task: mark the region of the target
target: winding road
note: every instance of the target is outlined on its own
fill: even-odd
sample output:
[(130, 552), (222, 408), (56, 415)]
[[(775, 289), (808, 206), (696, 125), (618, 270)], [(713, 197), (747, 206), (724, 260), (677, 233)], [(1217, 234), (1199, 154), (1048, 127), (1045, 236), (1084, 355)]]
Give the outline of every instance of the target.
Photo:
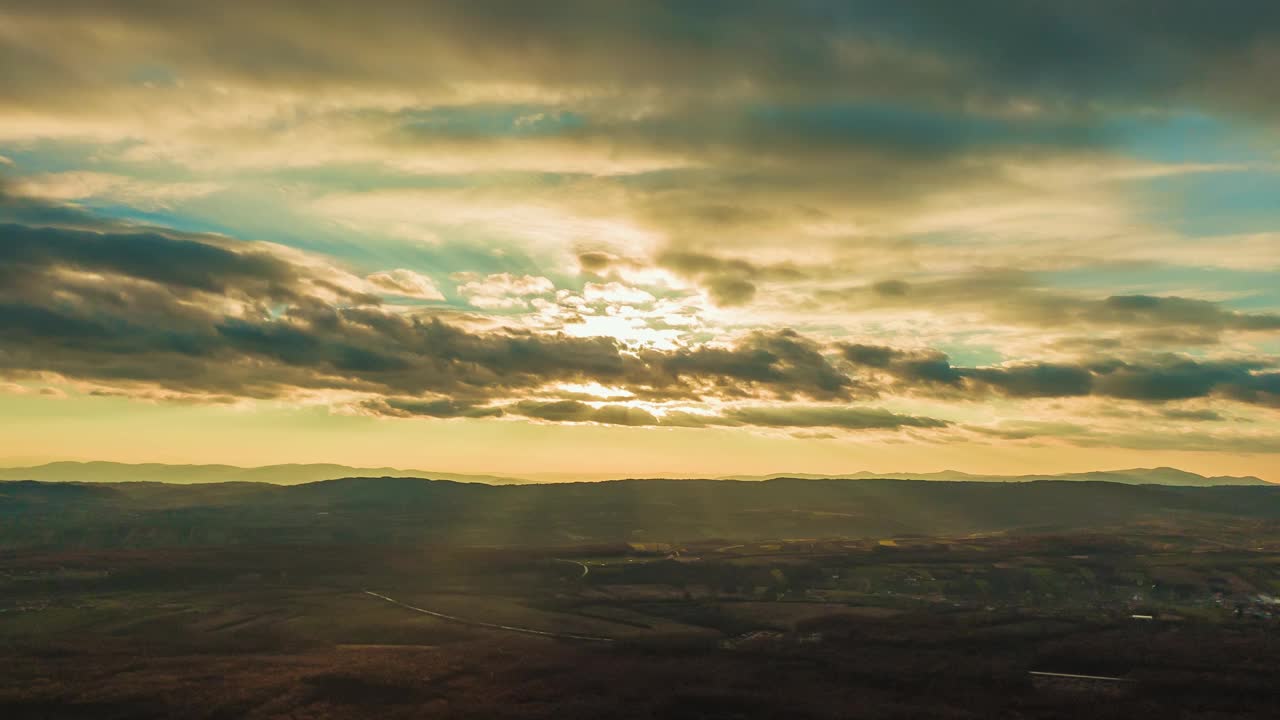
[(540, 630), (529, 628), (492, 623), (463, 618), (413, 606), (382, 594), (368, 590), (363, 590), (364, 593), (392, 604), (423, 614), (461, 624), (473, 626), (539, 636), (570, 640), (597, 642), (613, 642), (615, 638), (599, 636), (582, 635)]
[(557, 562), (571, 564), (581, 567), (582, 572), (579, 578), (586, 578), (590, 571), (589, 565), (578, 561), (555, 558), (554, 561)]

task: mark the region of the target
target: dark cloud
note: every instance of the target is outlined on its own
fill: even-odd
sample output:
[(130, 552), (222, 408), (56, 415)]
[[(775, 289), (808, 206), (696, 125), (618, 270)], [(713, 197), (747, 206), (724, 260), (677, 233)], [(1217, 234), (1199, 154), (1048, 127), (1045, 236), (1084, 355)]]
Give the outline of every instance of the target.
[(799, 280), (808, 277), (810, 273), (791, 264), (761, 265), (741, 259), (730, 259), (704, 253), (671, 251), (661, 254), (657, 259), (658, 264), (682, 276), (696, 281), (703, 286), (716, 304), (723, 307), (741, 306), (749, 303), (756, 295), (758, 282)]
[(1095, 365), (1095, 393), (1112, 397), (1148, 401), (1163, 401), (1205, 397), (1217, 395), (1248, 403), (1280, 407), (1280, 371), (1264, 372), (1264, 363), (1252, 362), (1199, 361), (1171, 355), (1146, 366), (1119, 362)]
[[(377, 415), (482, 418), (507, 414), (549, 421), (641, 426), (883, 429), (944, 427), (945, 421), (850, 406), (849, 401), (892, 394), (919, 394), (943, 398), (1092, 396), (1159, 404), (1188, 399), (1214, 398), (1280, 408), (1280, 372), (1267, 360), (1205, 360), (1176, 355), (1150, 355), (1141, 360), (1097, 359), (962, 368), (936, 350), (848, 344), (828, 347), (789, 329), (753, 331), (727, 344), (634, 350), (606, 337), (573, 337), (500, 327), (481, 332), (417, 311), (383, 307), (349, 272), (262, 245), (218, 237), (106, 225), (97, 231), (76, 227), (35, 227), (11, 223), (0, 226), (0, 374), (15, 379), (54, 376), (87, 383), (96, 390), (227, 402), (237, 398), (279, 398), (306, 392), (345, 391), (375, 396), (360, 409)], [(1215, 305), (1177, 298), (1121, 296), (1088, 307), (1115, 313), (1262, 328), (1258, 316), (1237, 316)], [(727, 405), (715, 415), (675, 411), (661, 414), (612, 402), (600, 406), (554, 393), (556, 384), (589, 382), (617, 388), (619, 394), (651, 402), (717, 400), (817, 401), (824, 405)], [(783, 270), (693, 255), (673, 260), (690, 273), (763, 277)], [(879, 293), (911, 295), (916, 288), (882, 285)], [(1005, 286), (1020, 287), (1017, 275)]]
[(574, 338), (502, 329), (478, 334), (433, 318), (387, 311), (372, 297), (340, 287), (341, 275), (307, 263), (299, 264), (250, 243), (150, 231), (120, 232), (0, 225), (0, 253), (5, 269), (0, 286), (0, 371), (15, 377), (51, 373), (96, 384), (105, 392), (151, 392), (148, 388), (222, 402), (235, 397), (279, 397), (306, 391), (344, 390), (383, 396), (361, 402), (361, 411), (394, 417), (495, 417), (508, 414), (550, 421), (629, 425), (881, 428), (942, 427), (944, 422), (844, 406), (807, 406), (798, 408), (736, 407), (714, 416), (679, 413), (661, 418), (645, 410), (612, 403), (599, 407), (575, 400), (518, 399), (522, 395), (557, 382), (592, 381), (621, 387), (649, 400), (704, 397), (845, 400), (860, 386), (833, 365), (822, 346), (790, 330), (752, 332), (731, 346), (629, 352), (610, 338)]
[(976, 311), (995, 321), (1045, 328), (1090, 326), (1140, 330), (1147, 344), (1176, 345), (1217, 344), (1219, 332), (1270, 332), (1280, 330), (1280, 314), (1240, 312), (1214, 302), (1177, 296), (1117, 295), (1101, 298), (1084, 297), (1038, 286), (1033, 274), (1011, 270), (981, 270), (953, 277), (915, 282), (895, 278), (840, 290), (823, 290), (816, 293), (814, 307), (835, 307), (866, 311), (889, 308)]
[(800, 268), (790, 263), (767, 265), (752, 262), (738, 258), (726, 258), (704, 253), (667, 251), (657, 258), (658, 264), (688, 277), (735, 277), (753, 280), (795, 280), (804, 279), (813, 275), (813, 270)]
[(581, 267), (588, 272), (598, 273), (608, 268), (613, 259), (611, 255), (601, 252), (585, 252), (578, 255), (578, 260)]
[(896, 430), (906, 428), (938, 429), (946, 427), (951, 423), (932, 418), (901, 415), (880, 409), (840, 406), (750, 406), (729, 408), (718, 414), (672, 412), (659, 417), (642, 409), (618, 405), (605, 405), (597, 407), (578, 401), (530, 401), (518, 402), (506, 409), (509, 413), (558, 422), (588, 422), (613, 425), (682, 427), (687, 428), (712, 427), (742, 427), (797, 428), (820, 427), (853, 430)]
[(284, 289), (294, 278), (288, 265), (264, 252), (235, 252), (212, 244), (165, 236), (158, 233), (115, 233), (107, 235), (85, 231), (30, 227), (9, 224), (0, 226), (5, 242), (0, 245), (0, 266), (6, 274), (5, 284), (16, 282), (20, 276), (47, 269), (85, 270), (110, 273), (180, 288), (223, 294), (251, 282), (262, 296)]
[(396, 417), (473, 418), (501, 417), (504, 413), (503, 408), (482, 406), (454, 399), (446, 398), (427, 400), (396, 398), (381, 398), (362, 402), (359, 406), (365, 411), (376, 415)]
[[(883, 2), (816, 0), (782, 3), (653, 3), (603, 4), (582, 0), (541, 1), (535, 9), (520, 0), (384, 1), (373, 14), (335, 0), (308, 3), (305, 14), (285, 0), (234, 0), (213, 5), (166, 3), (14, 0), (5, 4), (5, 19), (23, 31), (6, 35), (0, 54), (5, 65), (29, 70), (6, 75), (1, 88), (11, 100), (56, 102), (56, 91), (95, 89), (94, 81), (111, 76), (113, 63), (164, 68), (151, 81), (172, 84), (175, 78), (230, 82), (277, 89), (369, 88), (431, 90), (463, 83), (526, 83), (554, 89), (587, 89), (645, 100), (657, 89), (684, 99), (706, 94), (764, 94), (790, 100), (835, 94), (898, 99), (953, 107), (1028, 98), (1084, 111), (1094, 103), (1138, 107), (1199, 101), (1241, 111), (1273, 109), (1277, 96), (1269, 81), (1280, 13), (1268, 0), (1241, 0), (1211, 7), (1193, 0), (1161, 3), (1085, 1), (1063, 5), (1015, 0)], [(106, 35), (94, 31), (108, 22), (118, 31)]]
[(1216, 411), (1207, 409), (1190, 409), (1170, 408), (1162, 411), (1161, 415), (1167, 418), (1177, 420), (1186, 420), (1202, 422), (1221, 422), (1227, 420), (1225, 416)]
[(728, 307), (744, 305), (748, 303), (755, 297), (757, 290), (756, 286), (751, 282), (740, 278), (728, 277), (717, 277), (708, 281), (707, 288), (714, 302), (719, 306)]
[(1155, 403), (1196, 398), (1220, 397), (1262, 406), (1280, 406), (1280, 371), (1268, 370), (1276, 363), (1242, 360), (1202, 361), (1176, 355), (1153, 356), (1141, 363), (1104, 359), (1071, 363), (1020, 363), (989, 367), (954, 367), (945, 354), (933, 350), (907, 351), (883, 346), (842, 345), (842, 356), (855, 366), (872, 369), (892, 378), (899, 389), (948, 396), (961, 397), (991, 393), (1011, 397), (1067, 397), (1096, 396)]
[[(208, 87), (270, 91), (250, 98), (301, 106), (263, 109), (261, 128), (238, 116), (156, 144), (206, 149), (224, 138), (226, 151), (269, 149), (310, 121), (328, 137), (345, 134), (374, 161), (396, 162), (406, 147), (427, 158), (450, 152), (449, 142), (490, 143), (498, 156), (522, 142), (543, 143), (529, 153), (565, 156), (582, 147), (621, 161), (664, 159), (671, 165), (621, 182), (636, 216), (684, 242), (699, 243), (697, 230), (727, 230), (715, 242), (799, 234), (794, 221), (833, 211), (843, 223), (872, 228), (955, 188), (1031, 191), (1006, 175), (1011, 164), (1028, 165), (1044, 157), (1096, 160), (1133, 139), (1109, 114), (1141, 109), (1140, 129), (1161, 113), (1228, 104), (1235, 119), (1243, 106), (1274, 106), (1272, 52), (1278, 15), (1260, 0), (1200, 21), (1194, 0), (1173, 1), (1156, 14), (1138, 3), (1072, 3), (1069, 8), (1007, 0), (957, 8), (944, 0), (914, 0), (887, 8), (878, 3), (828, 0), (794, 3), (653, 3), (606, 7), (584, 0), (543, 2), (536, 13), (517, 0), (418, 3), (407, 0), (380, 2), (376, 13), (357, 12), (344, 2), (312, 2), (302, 14), (287, 0), (170, 6), (147, 2), (100, 3), (16, 1), (0, 11), (14, 31), (0, 38), (0, 64), (24, 69), (0, 79), (0, 99), (26, 112), (63, 113), (89, 125), (99, 112), (109, 127), (136, 125), (134, 91), (206, 108)], [(749, 302), (764, 284), (750, 272), (729, 268), (696, 272), (715, 299), (729, 305)], [(534, 99), (518, 103), (475, 97), (514, 91)]]
[(883, 296), (898, 297), (906, 296), (910, 291), (911, 287), (909, 283), (901, 280), (888, 280), (875, 283), (871, 287), (876, 294)]
[(714, 384), (724, 395), (743, 395), (757, 385), (776, 391), (781, 396), (800, 395), (820, 400), (845, 399), (851, 396), (857, 388), (856, 382), (833, 366), (818, 344), (790, 329), (773, 332), (758, 331), (749, 335), (732, 348), (703, 346), (668, 353), (644, 352), (640, 357), (658, 372), (661, 382), (677, 382), (683, 378), (690, 378)]
[(1093, 375), (1086, 369), (1068, 365), (1041, 363), (1034, 363), (997, 368), (976, 368), (959, 370), (958, 374), (977, 385), (989, 387), (1001, 394), (1013, 397), (1064, 397), (1089, 395), (1093, 388)]
[[(272, 397), (303, 390), (347, 390), (410, 397), (434, 394), (473, 398), (502, 397), (551, 383), (592, 381), (627, 388), (650, 400), (712, 396), (847, 399), (855, 384), (831, 365), (818, 345), (789, 330), (751, 333), (733, 346), (630, 352), (612, 338), (539, 334), (511, 329), (475, 333), (428, 315), (394, 312), (380, 307), (378, 298), (342, 286), (353, 277), (313, 263), (298, 263), (252, 243), (147, 231), (97, 231), (0, 225), (0, 370), (15, 375), (48, 372), (79, 380), (159, 386), (178, 393)], [(408, 414), (451, 414), (462, 407), (399, 403), (385, 407)]]
[(1280, 330), (1280, 314), (1248, 314), (1226, 309), (1218, 303), (1174, 296), (1123, 295), (1109, 297), (1099, 303), (1083, 306), (1079, 315), (1086, 320), (1102, 324), (1169, 326), (1186, 325), (1212, 330), (1271, 331)]
[[(828, 349), (792, 330), (756, 331), (730, 345), (630, 351), (611, 338), (539, 334), (513, 329), (473, 332), (428, 315), (387, 311), (374, 298), (347, 286), (340, 271), (292, 261), (255, 244), (148, 231), (106, 232), (10, 225), (0, 226), (0, 370), (14, 377), (50, 373), (111, 386), (130, 384), (211, 396), (278, 397), (301, 391), (344, 390), (405, 398), (440, 396), (471, 399), (467, 404), (387, 402), (383, 412), (443, 416), (492, 413), (487, 406), (558, 382), (591, 382), (622, 388), (645, 400), (721, 398), (805, 399), (830, 402), (893, 392), (919, 392), (950, 396), (1068, 397), (1089, 395), (1152, 402), (1213, 396), (1258, 405), (1275, 405), (1280, 394), (1280, 374), (1257, 362), (1204, 361), (1169, 355), (1142, 362), (1021, 363), (996, 367), (959, 368), (940, 352), (852, 344), (836, 348), (855, 373), (841, 367)], [(1201, 304), (1147, 298), (1116, 303), (1124, 312), (1189, 314), (1202, 323), (1226, 311)], [(518, 411), (527, 415), (582, 412), (582, 406), (555, 405)], [(612, 418), (619, 424), (648, 422), (633, 412)], [(726, 414), (722, 419), (760, 426), (771, 422)]]
[[(582, 324), (607, 303), (485, 315), (401, 302), (440, 295), (424, 277), (351, 271), (279, 247), (112, 221), (0, 191), (0, 379), (82, 382), (85, 393), (207, 402), (313, 394), (370, 414), (395, 417), (498, 418), (624, 426), (874, 430), (939, 430), (947, 421), (854, 406), (868, 399), (905, 396), (941, 401), (1078, 397), (1101, 419), (1109, 408), (1155, 422), (1239, 422), (1217, 404), (1280, 408), (1280, 368), (1268, 335), (1280, 331), (1280, 313), (1195, 298), (1134, 292), (1181, 280), (1173, 273), (1108, 291), (1069, 291), (1018, 267), (1099, 272), (1114, 232), (1118, 257), (1148, 257), (1204, 208), (1163, 201), (1194, 172), (1227, 172), (1280, 116), (1280, 6), (1269, 0), (1056, 3), (1022, 0), (829, 0), (600, 3), (596, 0), (382, 0), (369, 6), (337, 0), (241, 0), (207, 3), (6, 0), (0, 12), (0, 81), (0, 128), (14, 144), (12, 173), (63, 168), (91, 154), (100, 172), (28, 175), (17, 191), (141, 207), (168, 190), (161, 177), (220, 187), (197, 211), (204, 218), (265, 186), (300, 186), (290, 239), (317, 230), (308, 247), (330, 246), (344, 227), (386, 236), (351, 253), (369, 263), (392, 257), (432, 271), (532, 272), (566, 243), (592, 281), (628, 280), (659, 266), (698, 288), (718, 307), (767, 306), (773, 319), (790, 310), (824, 332), (891, 333), (909, 313), (955, 340), (977, 327), (1003, 350), (1056, 341), (1052, 356), (973, 368), (935, 349), (822, 343), (789, 329), (701, 328), (688, 317), (641, 320), (687, 344), (642, 349), (610, 338), (536, 332), (519, 325)], [(974, 431), (1007, 438), (1057, 437), (1079, 444), (1220, 449), (1262, 448), (1269, 438), (1159, 437), (1139, 427), (1126, 439), (1077, 423), (1016, 423)], [(411, 209), (406, 223), (392, 216), (419, 193), (459, 201), (458, 217)], [(441, 230), (438, 246), (387, 249), (419, 225)], [(1168, 261), (1194, 263), (1208, 251), (1186, 237)], [(1210, 218), (1207, 232), (1234, 232), (1235, 218)], [(1034, 261), (1015, 244), (1047, 238)], [(695, 322), (745, 318), (742, 311), (694, 317)], [(650, 289), (673, 309), (682, 291)], [(1253, 257), (1267, 258), (1264, 236), (1248, 241)], [(607, 385), (605, 401), (571, 388)], [(631, 247), (618, 226), (652, 238)], [(1211, 240), (1227, 251), (1247, 244), (1230, 236)], [(677, 403), (703, 403), (705, 413), (671, 410)], [(667, 412), (630, 407), (629, 400), (666, 405)], [(198, 209), (174, 202), (176, 218)]]
[(951, 423), (933, 418), (900, 415), (882, 409), (829, 406), (761, 406), (737, 408), (725, 413), (725, 417), (733, 422), (749, 425), (772, 427), (828, 427), (855, 430), (917, 428), (943, 428)]
[(653, 426), (659, 424), (658, 418), (643, 409), (619, 405), (605, 405), (597, 408), (582, 402), (569, 400), (555, 401), (546, 401), (526, 400), (508, 407), (508, 411), (514, 414), (532, 418), (556, 422), (590, 422), (609, 425), (640, 426)]
[(8, 295), (46, 293), (55, 289), (74, 290), (88, 299), (108, 300), (114, 292), (118, 301), (123, 290), (98, 283), (93, 276), (108, 275), (119, 281), (139, 281), (147, 285), (130, 290), (141, 294), (153, 291), (166, 293), (177, 299), (191, 299), (200, 293), (260, 303), (300, 303), (316, 292), (330, 293), (345, 303), (378, 304), (377, 296), (341, 286), (332, 278), (319, 275), (247, 243), (236, 243), (213, 237), (186, 237), (154, 231), (113, 230), (105, 232), (59, 227), (35, 227), (10, 223), (0, 225), (0, 288)]
[(886, 371), (891, 375), (910, 384), (931, 384), (958, 386), (963, 377), (957, 368), (952, 367), (946, 355), (932, 350), (909, 351), (890, 347), (860, 344), (845, 344), (840, 346), (843, 357), (855, 365)]

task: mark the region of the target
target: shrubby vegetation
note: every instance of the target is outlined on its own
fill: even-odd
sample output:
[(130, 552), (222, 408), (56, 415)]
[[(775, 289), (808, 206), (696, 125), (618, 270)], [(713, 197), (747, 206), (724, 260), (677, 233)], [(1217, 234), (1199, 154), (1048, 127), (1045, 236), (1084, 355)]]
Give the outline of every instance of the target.
[[(1183, 489), (1042, 484), (1013, 487), (1025, 510), (995, 503), (978, 486), (804, 481), (716, 485), (642, 482), (499, 489), (422, 481), (369, 480), (300, 487), (0, 484), (0, 715), (7, 717), (114, 717), (839, 718), (1170, 718), (1269, 717), (1279, 698), (1271, 678), (1280, 656), (1272, 599), (1280, 594), (1280, 534), (1267, 488)], [(1119, 694), (1038, 689), (1028, 678), (1031, 670), (1120, 676), (1130, 681)], [(497, 626), (613, 640), (575, 641), (533, 636)], [(1047, 518), (1093, 518), (1070, 531)]]

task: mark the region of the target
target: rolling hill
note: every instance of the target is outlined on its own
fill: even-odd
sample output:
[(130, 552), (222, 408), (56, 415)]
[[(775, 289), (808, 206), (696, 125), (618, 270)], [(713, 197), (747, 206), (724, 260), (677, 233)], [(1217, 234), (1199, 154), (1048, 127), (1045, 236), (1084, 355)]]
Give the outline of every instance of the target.
[(666, 542), (716, 538), (885, 537), (899, 535), (962, 535), (998, 532), (1069, 533), (1094, 530), (1148, 528), (1170, 533), (1231, 527), (1259, 527), (1280, 522), (1280, 487), (1232, 486), (1202, 488), (1089, 481), (1043, 481), (1008, 484), (956, 481), (779, 479), (757, 482), (706, 480), (644, 480), (505, 486), (386, 477), (341, 479), (288, 486), (259, 483), (172, 485), (150, 483), (72, 484), (25, 481), (0, 483), (0, 549), (39, 546), (120, 547), (280, 544), (331, 545), (357, 544), (532, 545), (632, 542)]

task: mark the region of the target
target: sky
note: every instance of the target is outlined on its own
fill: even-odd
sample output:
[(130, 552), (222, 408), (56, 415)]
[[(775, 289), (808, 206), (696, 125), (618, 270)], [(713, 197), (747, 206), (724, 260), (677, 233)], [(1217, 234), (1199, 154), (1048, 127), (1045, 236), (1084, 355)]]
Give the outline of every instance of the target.
[(256, 464), (322, 462), (511, 474), (708, 476), (733, 473), (963, 470), (982, 473), (1042, 473), (1167, 464), (1206, 474), (1252, 474), (1280, 482), (1280, 3), (1263, 0), (1126, 0), (680, 1), (512, 0), (329, 2), (3, 0), (0, 20), (0, 463), (15, 465), (65, 459)]

